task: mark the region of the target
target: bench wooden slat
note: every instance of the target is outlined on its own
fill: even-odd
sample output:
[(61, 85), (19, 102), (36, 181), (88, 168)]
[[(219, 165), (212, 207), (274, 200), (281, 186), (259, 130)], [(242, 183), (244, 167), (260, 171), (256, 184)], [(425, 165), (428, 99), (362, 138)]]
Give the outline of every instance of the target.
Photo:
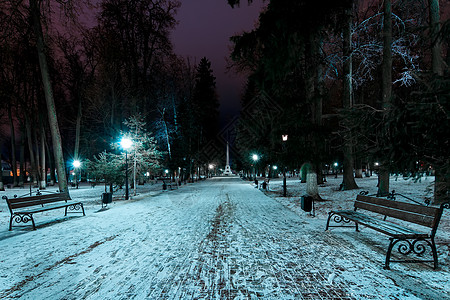
[(15, 213), (20, 214), (26, 214), (46, 211), (54, 209), (63, 208), (67, 207), (68, 206), (80, 204), (80, 202), (66, 202), (68, 203), (60, 204), (49, 205), (42, 207), (37, 207), (29, 209), (23, 210), (19, 210), (15, 211)]
[(11, 209), (17, 209), (24, 208), (32, 206), (43, 205), (49, 204), (57, 202), (66, 201), (65, 199), (59, 199), (61, 200), (49, 201), (37, 201), (27, 202), (23, 202), (12, 204), (10, 205)]
[(364, 214), (353, 211), (334, 211), (333, 213), (337, 214), (365, 226), (382, 232), (385, 234), (392, 236), (399, 237), (399, 236), (413, 238), (423, 237), (427, 237), (430, 235), (423, 233), (419, 232), (409, 228), (390, 222), (384, 221), (376, 217), (371, 217)]
[(355, 207), (363, 209), (384, 215), (413, 223), (432, 228), (434, 224), (434, 218), (426, 215), (410, 212), (405, 210), (395, 209), (365, 202), (355, 201)]
[(431, 207), (424, 206), (420, 205), (397, 201), (386, 199), (361, 195), (357, 195), (356, 201), (365, 202), (383, 206), (407, 211), (420, 214), (427, 215), (433, 218), (439, 214), (439, 208)]
[(43, 205), (57, 202), (66, 201), (65, 199), (58, 199), (60, 200), (46, 201), (37, 201), (39, 200), (32, 201), (22, 202), (11, 204), (11, 208), (14, 209), (24, 208), (32, 206)]
[(398, 202), (390, 200), (366, 196), (358, 195), (355, 202), (355, 207), (371, 211), (390, 217), (413, 223), (432, 228), (435, 224), (436, 218), (439, 214), (439, 209), (437, 208), (424, 206), (402, 202)]
[(8, 201), (11, 203), (25, 202), (32, 201), (51, 200), (56, 199), (54, 200), (66, 199), (70, 199), (70, 197), (68, 193), (59, 193), (57, 194), (46, 194), (42, 195), (32, 196), (13, 198), (8, 198)]

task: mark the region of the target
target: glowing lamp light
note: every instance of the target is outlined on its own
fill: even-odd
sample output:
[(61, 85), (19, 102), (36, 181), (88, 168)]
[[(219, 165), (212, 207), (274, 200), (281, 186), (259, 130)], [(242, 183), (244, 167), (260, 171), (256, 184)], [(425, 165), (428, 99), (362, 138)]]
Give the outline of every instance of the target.
[(375, 162), (374, 164), (375, 166), (379, 166), (379, 162)]
[(209, 170), (210, 168), (211, 170), (215, 167), (214, 166), (213, 164), (209, 164), (208, 168), (209, 166)]
[(257, 154), (253, 154), (252, 157), (253, 160), (256, 161), (260, 158), (259, 157)]
[(81, 162), (79, 160), (75, 160), (74, 162), (73, 160), (73, 165), (75, 168), (79, 168), (81, 166)]
[(277, 170), (278, 168), (275, 164), (273, 167), (273, 170)]
[(169, 172), (168, 168), (167, 170), (166, 168), (165, 173), (168, 174)]
[(282, 135), (282, 141), (285, 142), (288, 140), (288, 135)]
[(338, 165), (337, 161), (336, 163), (335, 161), (334, 166), (337, 167)]
[(129, 149), (129, 147), (130, 149), (133, 143), (131, 140), (132, 139), (126, 138), (122, 138), (122, 140), (120, 142), (121, 147), (125, 150)]

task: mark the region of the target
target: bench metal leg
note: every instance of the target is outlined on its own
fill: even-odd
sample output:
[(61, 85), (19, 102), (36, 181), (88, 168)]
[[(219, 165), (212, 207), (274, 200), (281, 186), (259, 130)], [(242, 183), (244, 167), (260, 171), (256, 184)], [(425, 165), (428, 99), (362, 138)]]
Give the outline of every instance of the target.
[(434, 238), (431, 238), (431, 244), (430, 244), (432, 251), (434, 263), (434, 269), (436, 270), (438, 267), (438, 259), (436, 247), (434, 240)]
[(84, 207), (82, 203), (74, 203), (76, 204), (72, 204), (65, 207), (65, 216), (67, 216), (68, 210), (69, 208), (72, 211), (76, 210), (78, 211), (81, 207), (82, 211), (84, 217), (85, 216), (85, 212)]
[[(327, 220), (326, 229), (324, 230), (328, 230), (330, 226), (331, 227), (356, 227), (356, 231), (360, 231), (358, 229), (358, 223), (341, 216), (332, 212), (329, 212), (329, 215)], [(333, 217), (333, 221), (336, 223), (344, 223), (344, 225), (335, 225), (329, 225), (332, 217)], [(356, 224), (353, 226), (349, 225), (345, 225), (346, 224), (351, 223), (349, 222), (353, 222)]]
[[(434, 238), (420, 238), (412, 240), (408, 239), (400, 238), (401, 239), (394, 238), (390, 238), (390, 243), (387, 251), (384, 269), (390, 270), (389, 263), (392, 262), (420, 263), (433, 262), (433, 268), (436, 269), (438, 268), (438, 258)], [(431, 248), (433, 260), (420, 259), (400, 260), (391, 260), (391, 256), (392, 250), (397, 243), (399, 243), (398, 248), (398, 252), (403, 255), (406, 256), (411, 254), (420, 257), (426, 252), (427, 245)]]
[(30, 216), (31, 218), (33, 229), (34, 230), (36, 230), (36, 228), (33, 216), (32, 215)]
[(327, 220), (325, 232), (326, 231), (329, 229), (329, 223), (331, 218), (334, 214), (331, 212), (330, 212)]
[(25, 214), (15, 214), (11, 215), (10, 220), (9, 231), (13, 230), (12, 229), (12, 224), (14, 220), (17, 223), (27, 223), (30, 221), (32, 222), (33, 230), (36, 230), (36, 228), (34, 220), (32, 213), (27, 213)]
[(386, 255), (385, 264), (384, 269), (389, 270), (390, 270), (389, 263), (390, 265), (390, 258), (392, 250), (392, 249), (394, 245), (397, 241), (395, 241), (395, 243), (393, 238), (390, 238), (390, 242)]
[(13, 216), (12, 214), (10, 218), (9, 231), (13, 230), (12, 229)]

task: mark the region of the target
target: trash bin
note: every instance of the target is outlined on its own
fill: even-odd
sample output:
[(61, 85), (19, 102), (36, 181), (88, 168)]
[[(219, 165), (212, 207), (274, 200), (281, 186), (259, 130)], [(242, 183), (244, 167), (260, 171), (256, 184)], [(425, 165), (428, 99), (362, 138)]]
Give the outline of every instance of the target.
[(265, 189), (267, 188), (267, 184), (266, 181), (263, 181), (262, 185), (262, 189), (266, 190)]
[(106, 193), (102, 193), (102, 208), (104, 203), (105, 205), (105, 206), (110, 203), (112, 203), (112, 193), (110, 193), (104, 192)]
[(305, 211), (306, 212), (311, 212), (313, 204), (313, 199), (312, 197), (308, 195), (305, 195), (301, 197), (301, 209)]
[(257, 188), (258, 186), (258, 180), (256, 179), (255, 178), (254, 182), (256, 186)]
[(163, 190), (167, 190), (167, 184), (165, 183), (164, 182), (162, 186)]

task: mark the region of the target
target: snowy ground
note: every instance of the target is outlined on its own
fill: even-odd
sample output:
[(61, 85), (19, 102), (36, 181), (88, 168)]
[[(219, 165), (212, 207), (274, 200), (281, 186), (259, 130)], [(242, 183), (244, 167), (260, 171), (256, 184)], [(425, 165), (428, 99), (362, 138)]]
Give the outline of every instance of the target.
[[(127, 202), (117, 196), (107, 209), (101, 209), (100, 197), (103, 187), (71, 189), (71, 198), (85, 202), (86, 216), (76, 215), (64, 218), (62, 209), (35, 214), (38, 227), (36, 232), (19, 226), (8, 232), (9, 212), (3, 199), (0, 204), (0, 299), (282, 299), (450, 299), (450, 211), (446, 211), (437, 234), (437, 242), (440, 270), (433, 270), (428, 264), (391, 264), (391, 270), (382, 269), (389, 238), (365, 227), (358, 233), (348, 228), (335, 228), (329, 231), (324, 231), (328, 211), (337, 208), (349, 208), (361, 189), (375, 193), (376, 177), (357, 180), (360, 190), (342, 192), (336, 191), (342, 178), (329, 177), (327, 183), (319, 189), (325, 201), (316, 203), (316, 218), (300, 210), (299, 197), (306, 187), (295, 178), (288, 180), (288, 198), (281, 197), (281, 179), (271, 180), (269, 192), (256, 189), (252, 183), (236, 178), (215, 178), (187, 185), (173, 191), (161, 191), (161, 184), (138, 187), (139, 194)], [(391, 179), (391, 188), (420, 201), (431, 196), (426, 190), (434, 178), (428, 177), (417, 183), (400, 179)], [(9, 189), (0, 195), (26, 194), (27, 189)]]

